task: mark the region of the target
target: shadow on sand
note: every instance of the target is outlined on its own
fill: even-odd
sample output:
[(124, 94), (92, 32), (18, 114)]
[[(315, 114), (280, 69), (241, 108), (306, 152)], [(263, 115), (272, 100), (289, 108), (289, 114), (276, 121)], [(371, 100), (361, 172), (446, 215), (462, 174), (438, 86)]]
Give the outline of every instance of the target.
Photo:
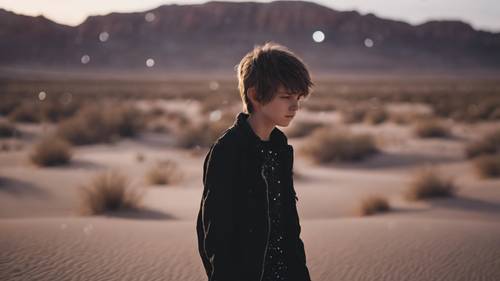
[(0, 193), (10, 194), (10, 195), (18, 197), (24, 196), (37, 197), (35, 198), (45, 199), (50, 197), (49, 193), (33, 184), (33, 183), (22, 180), (10, 178), (0, 177)]

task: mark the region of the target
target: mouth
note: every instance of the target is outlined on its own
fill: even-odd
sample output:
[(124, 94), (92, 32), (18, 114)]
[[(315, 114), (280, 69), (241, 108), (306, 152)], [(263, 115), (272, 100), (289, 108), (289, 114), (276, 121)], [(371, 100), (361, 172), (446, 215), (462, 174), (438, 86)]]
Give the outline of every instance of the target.
[(293, 115), (288, 115), (284, 117), (288, 118), (293, 118), (295, 116)]

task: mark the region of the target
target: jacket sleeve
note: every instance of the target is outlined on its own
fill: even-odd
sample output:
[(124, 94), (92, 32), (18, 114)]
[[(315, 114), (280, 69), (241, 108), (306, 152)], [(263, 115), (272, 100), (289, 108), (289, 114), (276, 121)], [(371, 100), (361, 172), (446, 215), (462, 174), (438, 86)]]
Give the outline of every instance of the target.
[(234, 181), (236, 169), (236, 153), (232, 152), (230, 146), (219, 143), (215, 143), (211, 148), (204, 165), (204, 173), (203, 177), (204, 187), (204, 191), (202, 200), (202, 220), (204, 237), (203, 241), (204, 253), (210, 264), (210, 269), (207, 273), (210, 281), (235, 281), (233, 271), (235, 267), (233, 264), (234, 260), (232, 243), (234, 234), (233, 201), (233, 195)]

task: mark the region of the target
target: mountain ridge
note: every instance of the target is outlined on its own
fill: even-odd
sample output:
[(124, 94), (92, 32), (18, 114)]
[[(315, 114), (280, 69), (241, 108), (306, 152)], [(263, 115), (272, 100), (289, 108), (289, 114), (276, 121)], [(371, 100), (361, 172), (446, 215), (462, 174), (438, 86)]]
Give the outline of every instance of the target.
[[(34, 17), (19, 15), (0, 8), (0, 66), (7, 67), (19, 66), (29, 67), (65, 68), (83, 71), (104, 70), (157, 71), (185, 71), (198, 70), (231, 71), (240, 58), (255, 45), (270, 41), (284, 44), (303, 58), (306, 63), (319, 72), (352, 71), (383, 71), (416, 70), (426, 71), (483, 70), (498, 70), (500, 66), (500, 33), (477, 30), (469, 24), (461, 21), (431, 21), (417, 25), (399, 21), (380, 18), (372, 14), (363, 15), (356, 11), (339, 11), (314, 3), (302, 1), (277, 1), (268, 3), (211, 1), (203, 4), (180, 5), (176, 4), (163, 5), (147, 11), (128, 13), (111, 13), (106, 15), (90, 16), (77, 26), (62, 25), (40, 16)], [(317, 43), (312, 40), (312, 33), (319, 30), (326, 36), (323, 42)], [(149, 59), (154, 60), (154, 67), (147, 67), (145, 62)], [(88, 62), (84, 63), (83, 56), (88, 56)]]

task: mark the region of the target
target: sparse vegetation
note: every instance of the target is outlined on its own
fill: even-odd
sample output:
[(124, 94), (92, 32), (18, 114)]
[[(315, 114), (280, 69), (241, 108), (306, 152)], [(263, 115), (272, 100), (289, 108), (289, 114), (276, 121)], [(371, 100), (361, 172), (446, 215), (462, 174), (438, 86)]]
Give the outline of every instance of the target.
[(14, 125), (7, 121), (0, 121), (0, 138), (12, 137), (16, 135), (17, 131)]
[(448, 127), (446, 126), (441, 122), (435, 119), (429, 119), (425, 120), (422, 120), (418, 121), (414, 128), (414, 132), (416, 136), (423, 138), (437, 138), (441, 137), (442, 138), (448, 137), (452, 134), (451, 133)]
[(229, 113), (223, 113), (218, 120), (205, 120), (199, 124), (192, 124), (179, 131), (177, 141), (177, 145), (182, 148), (208, 147), (212, 143), (219, 137), (223, 134), (222, 133), (232, 125), (235, 117)]
[(356, 105), (358, 106), (354, 106), (344, 107), (341, 111), (342, 122), (349, 124), (354, 123), (364, 122), (363, 121), (365, 117), (365, 114), (367, 110), (367, 108), (368, 107)]
[(125, 106), (98, 106), (94, 107), (84, 107), (73, 117), (61, 123), (58, 128), (58, 135), (76, 145), (80, 145), (112, 141), (120, 137), (132, 137), (137, 135), (144, 127), (141, 113), (133, 107)]
[(384, 197), (377, 195), (370, 195), (370, 196), (363, 198), (358, 209), (358, 214), (361, 216), (365, 216), (374, 215), (374, 214), (386, 212), (390, 210), (390, 206), (387, 199)]
[(365, 158), (378, 152), (375, 142), (372, 136), (368, 134), (354, 134), (344, 130), (340, 131), (327, 127), (316, 130), (310, 137), (309, 137), (301, 151), (311, 157), (314, 161), (318, 163), (339, 162), (358, 161), (365, 159)]
[(179, 182), (182, 178), (182, 174), (178, 166), (174, 161), (170, 160), (165, 160), (167, 161), (162, 161), (158, 162), (150, 169), (146, 175), (146, 179), (149, 184), (156, 185), (170, 185)]
[(291, 129), (286, 130), (287, 136), (290, 138), (298, 138), (306, 136), (311, 134), (314, 130), (324, 126), (324, 124), (319, 122), (309, 121), (299, 121), (294, 123), (293, 123), (290, 128)]
[(440, 176), (436, 170), (430, 167), (427, 167), (415, 173), (411, 183), (410, 183), (409, 187), (404, 195), (406, 199), (411, 201), (422, 200), (433, 198), (446, 197), (450, 197), (454, 196), (457, 188), (451, 179), (443, 178), (445, 177)]
[(80, 187), (80, 213), (84, 215), (95, 215), (102, 214), (106, 212), (127, 209), (139, 209), (141, 206), (141, 202), (143, 194), (136, 189), (131, 187), (129, 180), (125, 175), (115, 170), (97, 174), (87, 185)]
[(35, 144), (34, 148), (30, 156), (31, 161), (35, 164), (39, 166), (58, 166), (67, 164), (70, 162), (72, 155), (72, 150), (70, 144), (64, 140), (54, 136), (50, 136), (44, 138)]
[(474, 165), (478, 174), (482, 177), (485, 178), (493, 178), (500, 177), (500, 154), (496, 154), (494, 155), (484, 155), (479, 157), (474, 161)]
[(137, 162), (144, 162), (145, 158), (146, 158), (144, 154), (145, 153), (139, 152), (138, 153), (137, 151), (136, 156), (135, 158)]
[(17, 106), (9, 113), (8, 117), (11, 121), (16, 122), (33, 123), (37, 123), (41, 121), (41, 117), (40, 108), (36, 103), (26, 101)]
[(465, 151), (467, 158), (473, 158), (478, 156), (491, 154), (500, 153), (500, 130), (496, 130), (486, 135), (480, 139), (476, 141), (470, 143), (466, 146)]
[(369, 124), (376, 125), (385, 122), (388, 118), (388, 114), (384, 108), (378, 107), (380, 108), (375, 108), (370, 110), (366, 113), (364, 117), (364, 121)]

